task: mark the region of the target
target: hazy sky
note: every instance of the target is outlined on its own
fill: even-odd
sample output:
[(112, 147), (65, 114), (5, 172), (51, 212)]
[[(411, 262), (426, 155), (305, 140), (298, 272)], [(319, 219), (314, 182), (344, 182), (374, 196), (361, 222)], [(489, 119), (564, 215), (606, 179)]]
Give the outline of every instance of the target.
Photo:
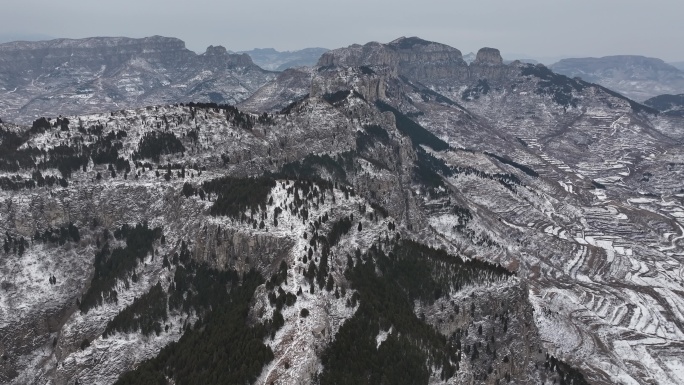
[(505, 53), (525, 54), (536, 57), (580, 56), (601, 56), (617, 54), (637, 54), (662, 58), (667, 61), (684, 61), (684, 0), (472, 0), (465, 2), (442, 0), (290, 0), (230, 0), (221, 2), (212, 0), (2, 0), (2, 19), (0, 35), (47, 35), (57, 37), (121, 36), (140, 37), (154, 35), (174, 36), (184, 40), (191, 50), (203, 52), (208, 45), (222, 45), (233, 51), (270, 47), (284, 51), (314, 46), (332, 48), (371, 41), (387, 42), (401, 36), (417, 36), (451, 45), (466, 53), (484, 46), (496, 47)]

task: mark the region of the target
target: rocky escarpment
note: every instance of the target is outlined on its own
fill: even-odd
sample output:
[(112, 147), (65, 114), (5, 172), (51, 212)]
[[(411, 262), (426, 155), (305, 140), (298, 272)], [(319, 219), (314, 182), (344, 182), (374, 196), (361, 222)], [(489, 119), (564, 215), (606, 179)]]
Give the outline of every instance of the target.
[(125, 63), (134, 57), (153, 62), (165, 62), (171, 64), (179, 65), (194, 56), (193, 52), (185, 48), (184, 42), (179, 39), (156, 36), (142, 39), (98, 37), (74, 40), (70, 39), (61, 39), (48, 41), (30, 42), (13, 42), (0, 45), (0, 63), (3, 75), (7, 78), (7, 86), (16, 87), (22, 85), (20, 78), (11, 79), (9, 74), (24, 75), (34, 74), (35, 76), (62, 66), (66, 63), (75, 68), (82, 67), (95, 71), (101, 70), (105, 66), (104, 76), (112, 72), (116, 67)]
[(222, 66), (226, 68), (235, 67), (251, 67), (255, 65), (249, 55), (245, 54), (229, 54), (225, 47), (219, 46), (209, 46), (204, 54), (199, 57), (206, 63), (210, 63), (215, 66)]
[(224, 47), (210, 46), (205, 53), (198, 55), (185, 48), (185, 44), (179, 39), (155, 36), (141, 39), (121, 38), (92, 38), (76, 40), (64, 39), (41, 42), (15, 42), (0, 45), (0, 116), (6, 121), (30, 122), (36, 117), (91, 113), (158, 104), (197, 101), (224, 103), (238, 103), (276, 75), (257, 67), (246, 54), (229, 54)]
[(495, 81), (505, 77), (506, 70), (498, 50), (489, 48), (483, 48), (478, 52), (476, 60), (469, 66), (464, 60), (461, 52), (457, 49), (443, 44), (426, 41), (416, 37), (407, 38), (403, 37), (386, 44), (373, 42), (362, 46), (356, 45), (327, 52), (319, 60), (318, 65), (323, 67), (334, 66), (351, 67), (371, 66), (388, 67), (391, 75), (405, 77), (419, 83), (429, 86), (444, 84), (462, 84), (487, 78), (491, 81)]
[(479, 50), (473, 63), (480, 65), (503, 65), (503, 60), (498, 49), (485, 47)]

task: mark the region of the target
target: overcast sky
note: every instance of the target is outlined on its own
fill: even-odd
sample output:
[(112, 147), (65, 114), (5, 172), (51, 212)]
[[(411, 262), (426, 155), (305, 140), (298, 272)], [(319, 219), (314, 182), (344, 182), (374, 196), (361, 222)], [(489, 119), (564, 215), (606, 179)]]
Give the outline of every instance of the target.
[(250, 0), (184, 0), (2, 0), (2, 22), (0, 26), (0, 36), (23, 35), (77, 38), (95, 36), (121, 36), (138, 37), (161, 35), (181, 38), (191, 50), (202, 52), (210, 45), (222, 45), (234, 51), (271, 47), (281, 50), (293, 50), (308, 47), (334, 48), (371, 41), (387, 42), (401, 36), (416, 36), (450, 45), (459, 49), (465, 54), (485, 46), (498, 48), (504, 53), (537, 57), (582, 56), (601, 56), (619, 54), (636, 54), (661, 58), (667, 61), (684, 61), (684, 0), (472, 0), (465, 2), (442, 0)]

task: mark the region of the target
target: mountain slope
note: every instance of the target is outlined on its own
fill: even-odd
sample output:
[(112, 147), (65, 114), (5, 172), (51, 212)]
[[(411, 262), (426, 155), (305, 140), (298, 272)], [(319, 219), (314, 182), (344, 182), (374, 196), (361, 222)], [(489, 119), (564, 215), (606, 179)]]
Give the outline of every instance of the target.
[[(4, 232), (0, 305), (20, 311), (0, 312), (3, 361), (0, 380), (10, 383), (165, 383), (216, 382), (229, 372), (231, 381), (257, 383), (469, 383), (678, 384), (682, 339), (680, 260), (682, 255), (681, 118), (665, 115), (601, 86), (554, 73), (543, 66), (503, 62), (498, 50), (484, 47), (468, 65), (457, 49), (417, 38), (401, 38), (387, 44), (372, 43), (333, 50), (323, 55), (316, 68), (286, 70), (243, 102), (240, 108), (213, 104), (171, 105), (36, 121), (30, 127), (3, 123), (0, 157), (0, 234)], [(247, 347), (248, 355), (235, 354), (235, 346)]]
[(623, 94), (638, 101), (642, 101), (661, 94), (678, 94), (684, 92), (684, 72), (658, 59), (639, 56), (621, 55), (623, 56), (610, 56), (599, 58), (580, 58), (564, 59), (550, 66), (553, 71), (571, 77), (579, 77), (588, 82), (597, 83)]
[(644, 102), (644, 104), (656, 109), (667, 115), (680, 116), (684, 116), (684, 93), (679, 95), (660, 95), (649, 99)]
[[(520, 258), (489, 253), (491, 259), (518, 266), (522, 275), (529, 277), (541, 332), (557, 354), (581, 365), (594, 382), (632, 381), (641, 382), (650, 377), (660, 383), (678, 383), (677, 373), (667, 365), (634, 366), (621, 358), (624, 353), (642, 360), (652, 360), (660, 354), (670, 357), (678, 348), (678, 342), (669, 345), (670, 338), (678, 341), (680, 321), (675, 307), (663, 307), (654, 304), (677, 300), (677, 281), (660, 263), (679, 265), (677, 235), (681, 233), (677, 217), (671, 210), (652, 205), (658, 197), (676, 197), (681, 190), (667, 180), (679, 180), (676, 169), (658, 170), (656, 165), (680, 159), (681, 121), (655, 115), (656, 111), (632, 101), (603, 87), (557, 75), (543, 67), (513, 63), (505, 66), (491, 49), (481, 50), (479, 63), (465, 68), (458, 57), (441, 61), (426, 54), (425, 61), (438, 63), (443, 69), (434, 76), (411, 78), (399, 61), (386, 54), (394, 43), (381, 46), (374, 44), (333, 51), (327, 55), (339, 54), (340, 62), (367, 66), (376, 74), (388, 74), (381, 97), (453, 146), (486, 154), (483, 160), (466, 153), (442, 159), (447, 165), (461, 170), (482, 169), (490, 160), (515, 173), (523, 186), (512, 199), (478, 183), (468, 184), (462, 179), (453, 180), (460, 197), (469, 200), (465, 207), (477, 207), (490, 213), (495, 221), (487, 223), (490, 231), (517, 235)], [(650, 340), (659, 333), (644, 319), (655, 319), (673, 329), (661, 337), (662, 348), (652, 347)], [(448, 238), (454, 234), (447, 224), (454, 221), (453, 216), (431, 218), (431, 225)], [(522, 193), (526, 189), (550, 194), (549, 207)], [(652, 279), (632, 278), (640, 272), (627, 266), (638, 266)], [(615, 362), (619, 370), (604, 371), (604, 362)], [(645, 226), (640, 218), (645, 215), (655, 222)], [(646, 344), (652, 353), (644, 356), (639, 349)], [(418, 52), (431, 44), (415, 42)], [(594, 344), (597, 328), (604, 337)], [(662, 232), (652, 230), (663, 225), (670, 230)], [(547, 317), (548, 312), (563, 314), (559, 317)], [(659, 316), (652, 313), (654, 308), (663, 309)], [(335, 63), (334, 57), (319, 64)], [(540, 216), (531, 215), (538, 207)], [(611, 222), (613, 215), (621, 220)], [(640, 309), (635, 312), (622, 309)]]
[[(192, 341), (215, 341), (193, 337), (200, 330), (216, 330), (219, 314), (205, 307), (222, 292), (199, 284), (224, 278), (193, 278), (210, 274), (202, 266), (227, 272), (226, 285), (237, 285), (231, 274), (243, 275), (254, 269), (271, 284), (258, 280), (244, 295), (251, 297), (248, 317), (229, 322), (246, 322), (255, 333), (263, 327), (271, 337), (263, 340), (263, 368), (239, 372), (258, 383), (310, 381), (313, 376), (327, 376), (317, 368), (323, 350), (345, 352), (345, 345), (331, 344), (347, 322), (369, 322), (371, 337), (379, 324), (379, 344), (389, 359), (399, 349), (422, 347), (406, 363), (417, 369), (421, 380), (441, 382), (510, 377), (527, 383), (563, 376), (563, 371), (532, 369), (530, 361), (542, 367), (546, 359), (541, 350), (524, 286), (506, 270), (478, 260), (466, 262), (456, 257), (456, 247), (424, 230), (433, 193), (443, 197), (445, 186), (427, 163), (432, 158), (394, 127), (395, 116), (381, 113), (357, 94), (349, 92), (333, 97), (306, 97), (281, 115), (245, 115), (233, 109), (214, 106), (159, 107), (72, 118), (47, 129), (39, 122), (30, 130), (7, 126), (25, 142), (15, 150), (17, 155), (37, 146), (47, 151), (77, 142), (76, 154), (90, 154), (85, 165), (47, 167), (40, 177), (66, 178), (62, 185), (18, 185), (2, 192), (5, 241), (10, 245), (1, 268), (14, 278), (3, 283), (2, 304), (23, 304), (22, 312), (6, 313), (2, 321), (5, 358), (2, 382), (19, 383), (112, 381), (137, 366), (139, 371), (120, 380), (146, 383), (160, 375), (185, 376), (174, 371), (182, 352), (196, 352)], [(354, 270), (375, 265), (401, 276), (380, 285), (407, 285), (405, 268), (428, 262), (418, 282), (433, 282), (429, 292), (406, 286), (420, 300), (414, 310), (409, 299), (386, 292), (396, 309), (382, 314), (359, 307), (377, 299), (363, 287), (371, 279), (350, 278), (355, 274), (373, 274), (374, 270)], [(168, 310), (149, 333), (136, 326), (148, 311), (137, 299), (150, 297), (157, 282), (168, 296)], [(259, 175), (266, 168), (276, 180), (265, 189), (248, 189), (256, 205), (239, 206), (244, 198), (224, 195), (250, 181), (240, 176)], [(97, 261), (119, 261), (134, 246), (132, 234), (145, 234), (145, 225), (158, 230), (132, 266), (123, 270)], [(78, 228), (78, 238), (52, 242), (50, 236), (31, 237), (61, 223)], [(463, 225), (468, 237), (488, 239), (476, 216)], [(429, 350), (395, 333), (428, 333)], [(416, 238), (451, 250), (452, 255), (398, 239)], [(107, 148), (116, 149), (111, 171), (100, 154)], [(391, 258), (399, 252), (409, 265), (392, 269)], [(453, 357), (434, 368), (426, 365), (427, 357), (441, 357)], [(486, 294), (502, 305), (493, 308), (476, 299)], [(22, 221), (35, 205), (43, 205), (29, 224)], [(155, 360), (164, 370), (138, 364), (161, 353)], [(444, 265), (454, 263), (454, 278), (443, 276)], [(344, 363), (331, 364), (325, 370), (344, 370)], [(105, 290), (93, 297), (109, 281), (116, 293)], [(487, 242), (473, 250), (499, 248)], [(8, 202), (27, 198), (26, 205), (16, 206)], [(487, 349), (496, 338), (498, 355)], [(47, 320), (46, 327), (33, 323), (38, 318)], [(245, 317), (239, 313), (226, 313), (226, 317)], [(11, 175), (25, 175), (21, 168)], [(473, 272), (464, 276), (463, 267)]]

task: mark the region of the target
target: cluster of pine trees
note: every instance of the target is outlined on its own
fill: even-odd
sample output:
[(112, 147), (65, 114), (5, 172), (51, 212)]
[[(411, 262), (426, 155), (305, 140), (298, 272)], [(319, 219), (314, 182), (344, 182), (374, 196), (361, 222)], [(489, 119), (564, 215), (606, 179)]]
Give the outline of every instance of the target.
[(21, 149), (19, 148), (28, 138), (28, 132), (21, 135), (13, 131), (7, 130), (0, 126), (0, 171), (12, 172), (16, 172), (22, 169), (31, 168), (35, 166), (35, 157), (42, 153), (39, 149), (30, 147)]
[(477, 100), (480, 96), (488, 94), (491, 89), (487, 79), (479, 79), (477, 85), (467, 88), (462, 92), (461, 97), (464, 101), (473, 100), (473, 99)]
[(377, 141), (385, 145), (389, 144), (389, 135), (387, 131), (378, 125), (363, 125), (364, 131), (358, 131), (356, 134), (356, 152), (362, 152), (369, 148), (374, 147), (374, 143)]
[(202, 189), (206, 192), (217, 196), (210, 210), (211, 214), (215, 216), (220, 215), (224, 215), (240, 219), (244, 212), (249, 209), (253, 213), (260, 209), (262, 211), (266, 211), (267, 198), (272, 188), (275, 187), (275, 180), (269, 177), (249, 178), (245, 178), (223, 177), (218, 179), (207, 181), (202, 184)]
[(33, 178), (29, 179), (25, 179), (20, 175), (15, 175), (11, 177), (0, 177), (0, 189), (8, 191), (18, 191), (24, 189), (32, 189), (38, 187), (45, 187), (43, 186), (51, 187), (55, 185), (58, 185), (62, 187), (68, 187), (68, 182), (65, 178), (60, 178), (50, 175), (43, 177), (39, 170), (33, 173)]
[[(488, 282), (507, 278), (512, 274), (500, 266), (476, 260), (466, 262), (456, 256), (410, 241), (393, 241), (383, 245), (374, 246), (364, 255), (349, 258), (346, 275), (356, 292), (349, 302), (359, 307), (354, 316), (341, 327), (336, 339), (322, 354), (324, 369), (319, 378), (321, 384), (359, 384), (382, 383), (405, 384), (427, 384), (433, 371), (437, 371), (442, 381), (450, 378), (458, 371), (461, 358), (460, 337), (446, 338), (414, 314), (413, 309), (415, 300), (431, 303), (451, 291), (458, 290), (467, 284)], [(378, 347), (375, 337), (382, 331), (386, 331), (393, 330)]]
[(119, 333), (129, 333), (139, 331), (146, 336), (154, 333), (158, 336), (162, 331), (162, 321), (166, 321), (168, 317), (167, 308), (167, 295), (159, 282), (146, 293), (139, 298), (136, 298), (133, 303), (125, 308), (113, 319), (108, 323), (103, 334), (103, 338)]
[(528, 166), (521, 164), (510, 159), (506, 157), (499, 156), (495, 154), (491, 153), (485, 151), (484, 154), (496, 159), (502, 163), (510, 165), (522, 171), (528, 175), (534, 177), (538, 177), (539, 175), (538, 173)]
[(346, 180), (347, 176), (342, 155), (339, 154), (334, 158), (327, 154), (320, 155), (310, 154), (300, 161), (288, 163), (284, 165), (278, 173), (272, 176), (277, 179), (292, 179), (290, 180), (304, 179), (316, 181), (320, 183), (330, 183), (322, 180), (319, 176), (321, 171), (324, 170), (338, 180), (342, 181)]
[(108, 230), (103, 230), (103, 247), (95, 254), (95, 272), (89, 288), (79, 301), (79, 309), (86, 314), (90, 309), (101, 305), (105, 302), (118, 302), (118, 294), (115, 288), (117, 281), (121, 280), (128, 286), (129, 278), (135, 282), (137, 278), (134, 270), (138, 265), (148, 254), (153, 252), (153, 243), (162, 236), (161, 228), (151, 229), (145, 223), (134, 226), (124, 225), (113, 233), (117, 239), (126, 240), (126, 247), (110, 249), (109, 242), (110, 234)]
[(547, 353), (544, 368), (549, 371), (556, 373), (559, 385), (587, 385), (589, 384), (584, 377), (581, 372), (562, 361), (552, 356)]
[(250, 301), (256, 288), (263, 283), (263, 279), (258, 273), (251, 271), (240, 277), (235, 271), (219, 272), (206, 266), (188, 262), (188, 266), (179, 265), (172, 290), (177, 291), (186, 286), (193, 294), (188, 301), (193, 302), (192, 308), (203, 309), (195, 325), (186, 325), (186, 331), (179, 341), (172, 343), (166, 347), (155, 357), (139, 365), (135, 370), (122, 375), (116, 383), (117, 385), (148, 384), (167, 384), (167, 377), (177, 384), (200, 385), (219, 383), (236, 384), (254, 383), (264, 365), (273, 359), (273, 351), (263, 343), (263, 339), (273, 332), (274, 325), (282, 325), (283, 320), (249, 326), (247, 322)]
[(56, 243), (63, 246), (67, 241), (80, 242), (80, 233), (78, 228), (71, 221), (68, 225), (57, 228), (49, 227), (42, 233), (37, 229), (32, 239), (37, 242), (43, 242)]
[(151, 159), (158, 163), (161, 155), (165, 155), (185, 152), (185, 148), (179, 139), (171, 132), (150, 131), (146, 133), (140, 141), (138, 146), (138, 150), (133, 153), (132, 160)]
[(21, 256), (23, 255), (25, 251), (29, 246), (29, 242), (22, 236), (17, 237), (12, 235), (8, 232), (5, 233), (5, 238), (3, 242), (3, 249), (6, 254), (12, 253)]
[[(22, 136), (13, 132), (5, 131), (0, 126), (0, 170), (12, 172), (16, 172), (22, 169), (34, 169), (32, 179), (24, 181), (19, 176), (12, 178), (3, 177), (0, 181), (0, 189), (13, 190), (46, 186), (50, 187), (56, 183), (64, 187), (68, 186), (66, 179), (70, 178), (72, 173), (81, 169), (86, 170), (90, 159), (95, 164), (109, 164), (111, 170), (131, 172), (129, 162), (118, 154), (123, 147), (121, 140), (127, 136), (125, 131), (111, 132), (103, 136), (101, 125), (91, 127), (87, 130), (79, 125), (79, 130), (84, 135), (97, 136), (90, 144), (84, 144), (84, 137), (71, 137), (69, 145), (63, 144), (45, 150), (29, 146), (23, 148), (19, 147), (28, 139), (28, 135), (43, 132), (57, 127), (61, 127), (60, 131), (68, 130), (68, 119), (58, 119), (51, 125), (49, 120), (42, 118), (35, 121), (31, 129)], [(57, 178), (50, 176), (43, 177), (41, 172), (48, 169), (57, 169), (61, 174), (62, 178)]]
[(216, 112), (224, 111), (227, 121), (238, 127), (248, 130), (252, 130), (256, 122), (266, 125), (270, 125), (273, 124), (273, 117), (267, 113), (264, 113), (255, 118), (251, 115), (238, 110), (236, 107), (229, 105), (213, 103), (197, 103), (191, 102), (186, 105), (190, 108), (193, 119), (195, 118), (196, 110), (199, 109), (212, 109)]

